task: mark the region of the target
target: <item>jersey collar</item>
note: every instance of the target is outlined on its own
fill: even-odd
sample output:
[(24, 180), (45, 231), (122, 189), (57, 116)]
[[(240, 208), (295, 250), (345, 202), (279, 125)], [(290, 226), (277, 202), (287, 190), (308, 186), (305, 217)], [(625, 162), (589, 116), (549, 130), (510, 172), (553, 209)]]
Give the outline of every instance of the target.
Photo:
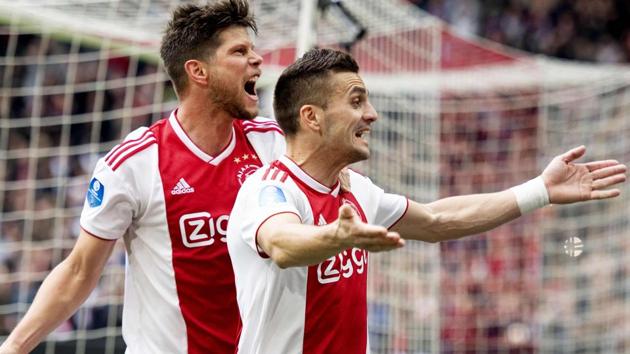
[(180, 124), (177, 118), (177, 109), (170, 114), (169, 122), (174, 132), (186, 147), (195, 155), (205, 162), (216, 166), (231, 154), (235, 147), (236, 143), (234, 127), (232, 127), (232, 132), (230, 140), (226, 148), (224, 148), (220, 154), (215, 157), (209, 155), (203, 151), (197, 146), (194, 143), (183, 129)]
[(312, 189), (320, 193), (325, 194), (330, 194), (334, 197), (338, 196), (340, 189), (340, 184), (338, 181), (332, 189), (322, 184), (316, 180), (295, 163), (295, 162), (285, 155), (282, 155), (278, 161), (284, 165), (292, 174), (302, 182)]

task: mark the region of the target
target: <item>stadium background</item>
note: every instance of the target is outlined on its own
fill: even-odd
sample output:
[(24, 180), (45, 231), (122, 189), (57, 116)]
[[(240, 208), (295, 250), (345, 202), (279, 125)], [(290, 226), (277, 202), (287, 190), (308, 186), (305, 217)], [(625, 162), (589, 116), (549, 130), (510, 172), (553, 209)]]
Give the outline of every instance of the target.
[[(589, 159), (611, 157), (630, 162), (630, 78), (626, 64), (630, 59), (630, 5), (623, 0), (571, 1), (428, 0), (411, 2), (349, 0), (342, 2), (357, 22), (329, 3), (323, 17), (318, 16), (317, 43), (336, 47), (351, 41), (365, 27), (367, 35), (351, 48), (362, 66), (373, 101), (382, 118), (372, 136), (373, 157), (369, 163), (357, 166), (386, 188), (425, 201), (449, 195), (499, 190), (533, 177), (552, 156), (574, 145), (587, 144)], [(160, 29), (173, 3), (146, 0), (110, 2), (36, 1), (0, 1), (0, 82), (0, 342), (27, 308), (44, 276), (69, 252), (78, 233), (78, 220), (91, 170), (97, 158), (114, 146), (128, 131), (163, 117), (174, 107), (173, 97), (155, 55)], [(370, 340), (374, 353), (621, 353), (630, 352), (630, 256), (628, 187), (617, 201), (558, 208), (550, 207), (489, 233), (438, 245), (410, 244), (404, 251), (372, 257), (370, 280)], [(77, 314), (63, 324), (37, 351), (43, 353), (122, 353), (120, 327), (125, 254), (120, 244), (95, 291)], [(258, 45), (266, 60), (262, 90), (267, 92), (279, 70), (293, 59), (299, 1), (253, 0), (262, 30)], [(583, 254), (574, 258), (565, 253), (573, 236), (583, 241)], [(531, 53), (583, 62), (558, 61)], [(262, 109), (269, 113), (268, 97)]]

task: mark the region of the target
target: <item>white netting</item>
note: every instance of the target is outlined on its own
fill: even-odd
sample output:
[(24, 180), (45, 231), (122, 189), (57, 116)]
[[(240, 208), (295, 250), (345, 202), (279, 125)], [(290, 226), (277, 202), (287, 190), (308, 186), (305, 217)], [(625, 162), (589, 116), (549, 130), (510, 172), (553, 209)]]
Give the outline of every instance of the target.
[[(556, 154), (577, 144), (587, 144), (589, 160), (612, 157), (630, 162), (630, 82), (628, 68), (567, 63), (529, 57), (482, 42), (468, 42), (453, 35), (434, 19), (404, 1), (344, 0), (344, 4), (368, 31), (366, 37), (353, 48), (380, 117), (372, 134), (373, 158), (358, 167), (386, 189), (424, 202), (455, 194), (496, 191), (531, 178)], [(157, 48), (165, 20), (177, 1), (36, 1), (0, 1), (0, 113), (0, 336), (5, 335), (27, 308), (41, 280), (69, 251), (79, 230), (77, 222), (93, 163), (131, 129), (157, 120), (176, 105), (163, 71), (157, 67)], [(630, 351), (630, 293), (629, 188), (624, 186), (622, 199), (574, 206), (550, 207), (486, 234), (439, 245), (409, 243), (404, 250), (372, 256), (370, 280), (370, 341), (374, 353), (622, 353)], [(120, 315), (124, 254), (121, 246), (111, 259), (97, 289), (80, 312), (54, 333), (39, 352), (113, 353), (120, 351)], [(300, 1), (253, 0), (261, 33), (256, 45), (265, 57), (265, 83), (271, 85), (280, 68), (293, 61)], [(319, 45), (335, 45), (352, 39), (357, 28), (332, 5), (317, 21)], [(583, 254), (575, 258), (565, 253), (565, 246), (575, 254), (579, 249), (574, 237), (583, 242)]]

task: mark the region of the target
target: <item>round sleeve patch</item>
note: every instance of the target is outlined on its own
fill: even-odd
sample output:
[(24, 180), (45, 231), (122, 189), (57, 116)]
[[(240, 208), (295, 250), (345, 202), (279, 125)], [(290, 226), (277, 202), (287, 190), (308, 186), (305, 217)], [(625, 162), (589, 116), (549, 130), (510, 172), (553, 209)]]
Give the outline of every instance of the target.
[(92, 178), (88, 189), (87, 196), (87, 200), (90, 207), (97, 207), (101, 205), (103, 200), (104, 193), (105, 187), (97, 178)]
[(259, 197), (259, 206), (263, 206), (263, 207), (268, 205), (282, 203), (286, 203), (287, 201), (286, 197), (282, 189), (277, 186), (269, 185), (263, 188), (260, 192)]

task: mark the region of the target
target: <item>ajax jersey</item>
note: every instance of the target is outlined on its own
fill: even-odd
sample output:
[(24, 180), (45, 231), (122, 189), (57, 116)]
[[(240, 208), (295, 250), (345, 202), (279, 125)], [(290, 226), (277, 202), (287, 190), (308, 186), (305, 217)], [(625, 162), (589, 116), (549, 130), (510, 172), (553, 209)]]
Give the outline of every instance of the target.
[(150, 127), (136, 130), (98, 162), (91, 181), (81, 218), (81, 227), (95, 237), (114, 240), (123, 237), (127, 252), (127, 263), (123, 320), (123, 336), (128, 346), (127, 353), (234, 353), (240, 324), (232, 268), (226, 246), (226, 233), (230, 213), (240, 185), (264, 163), (272, 161), (284, 152), (284, 138), (275, 121), (259, 118), (249, 121), (234, 120), (231, 139), (227, 147), (217, 156), (209, 156), (199, 149), (184, 133), (174, 111), (169, 118), (158, 122)]
[(238, 349), (239, 353), (342, 353), (351, 354), (368, 352), (367, 309), (367, 281), (368, 255), (366, 251), (356, 248), (348, 249), (316, 265), (281, 269), (257, 246), (257, 230), (271, 216), (281, 213), (293, 213), (299, 216), (303, 224), (323, 225), (337, 220), (339, 206), (348, 203), (364, 222), (390, 227), (404, 215), (408, 204), (405, 197), (386, 193), (367, 178), (350, 171), (351, 192), (342, 191), (338, 183), (331, 189), (316, 181), (285, 155), (278, 160), (258, 170), (244, 183), (233, 208), (228, 227), (228, 247), (235, 274), (238, 302), (243, 322)]

